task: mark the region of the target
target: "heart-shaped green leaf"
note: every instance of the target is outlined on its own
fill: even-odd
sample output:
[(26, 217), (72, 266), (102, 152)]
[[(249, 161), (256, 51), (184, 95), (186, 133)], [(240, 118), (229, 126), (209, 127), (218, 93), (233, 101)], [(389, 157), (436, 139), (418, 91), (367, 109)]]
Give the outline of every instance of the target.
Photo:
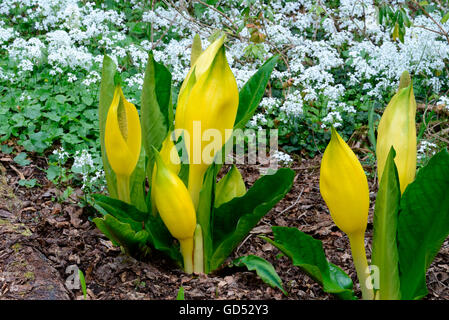
[(427, 295), (426, 278), (426, 272), (449, 233), (449, 152), (443, 150), (431, 158), (426, 166), (419, 171), (414, 182), (407, 187), (401, 199), (398, 223), (398, 246), (400, 275), (401, 295), (402, 299), (419, 299)]
[(261, 237), (276, 247), (292, 260), (293, 264), (301, 269), (322, 286), (324, 291), (330, 293), (337, 295), (340, 299), (351, 300), (355, 299), (352, 280), (343, 270), (331, 263), (326, 258), (321, 241), (317, 240), (301, 231), (296, 228), (282, 227), (272, 226), (274, 236), (274, 240), (265, 237)]

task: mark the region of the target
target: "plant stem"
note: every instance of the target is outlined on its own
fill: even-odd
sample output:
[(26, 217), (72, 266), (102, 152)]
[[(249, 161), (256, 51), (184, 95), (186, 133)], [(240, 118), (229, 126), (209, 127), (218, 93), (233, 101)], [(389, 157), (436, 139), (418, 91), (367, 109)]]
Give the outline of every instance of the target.
[(194, 243), (193, 238), (189, 238), (187, 239), (179, 240), (180, 242), (180, 250), (184, 260), (184, 271), (190, 275), (193, 271), (193, 251)]
[(203, 240), (203, 236), (201, 227), (198, 223), (194, 234), (194, 258), (193, 271), (196, 273), (204, 273), (204, 259)]
[(367, 284), (371, 284), (371, 280), (370, 273), (366, 256), (364, 241), (364, 232), (348, 235), (350, 241), (351, 251), (355, 267), (359, 281), (363, 300), (374, 300), (374, 292), (372, 286), (368, 287)]
[(130, 198), (129, 178), (129, 176), (117, 175), (117, 188), (118, 196), (119, 200), (123, 201), (129, 204), (131, 203)]
[(190, 193), (195, 209), (195, 211), (198, 207), (199, 200), (199, 196), (202, 186), (204, 175), (205, 170), (200, 170), (203, 168), (198, 168), (198, 165), (192, 165), (192, 163), (189, 167), (189, 176), (188, 189)]

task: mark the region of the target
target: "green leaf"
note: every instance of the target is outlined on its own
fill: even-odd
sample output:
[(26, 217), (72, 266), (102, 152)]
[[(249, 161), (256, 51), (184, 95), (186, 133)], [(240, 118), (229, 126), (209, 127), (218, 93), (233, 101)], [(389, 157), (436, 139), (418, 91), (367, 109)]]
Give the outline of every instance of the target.
[(178, 291), (176, 300), (185, 300), (184, 291), (183, 285), (182, 287), (181, 285)]
[(132, 221), (140, 225), (148, 219), (149, 213), (138, 210), (136, 207), (120, 200), (116, 199), (100, 194), (93, 194), (92, 197), (94, 201), (95, 199), (95, 204), (99, 206), (105, 210), (99, 212), (110, 214), (116, 218), (123, 222), (128, 222)]
[(443, 24), (447, 22), (449, 19), (449, 12), (445, 14), (442, 18), (440, 22)]
[(252, 77), (247, 82), (239, 92), (239, 104), (234, 125), (234, 129), (240, 128), (244, 128), (246, 124), (253, 116), (265, 92), (265, 89), (270, 78), (272, 72), (280, 56), (276, 55), (266, 61)]
[(26, 166), (30, 164), (31, 162), (31, 161), (27, 159), (27, 154), (23, 152), (21, 152), (13, 159), (16, 163), (22, 166)]
[(101, 151), (106, 181), (107, 181), (108, 191), (111, 197), (117, 198), (116, 177), (108, 161), (105, 149), (104, 136), (107, 115), (110, 106), (112, 102), (115, 88), (114, 78), (116, 73), (116, 66), (112, 59), (105, 55), (103, 60), (100, 89), (99, 106), (98, 113), (99, 117), (100, 139)]
[(400, 199), (401, 195), (397, 170), (394, 162), (394, 158), (396, 154), (392, 146), (387, 158), (377, 194), (374, 215), (374, 228), (372, 248), (372, 259), (371, 264), (379, 269), (379, 287), (378, 298), (382, 300), (400, 300), (399, 262), (396, 236), (397, 232), (397, 225)]
[(352, 280), (343, 270), (329, 262), (326, 258), (321, 241), (317, 240), (301, 231), (296, 228), (282, 227), (272, 226), (274, 236), (274, 240), (262, 236), (262, 238), (276, 247), (292, 260), (293, 265), (299, 267), (313, 279), (322, 286), (324, 291), (330, 293), (337, 295), (340, 299), (351, 300), (355, 299)]
[(217, 207), (221, 206), (224, 203), (228, 202), (234, 198), (243, 196), (246, 192), (246, 187), (242, 177), (239, 171), (235, 165), (232, 166), (228, 173), (217, 183), (215, 196), (215, 202), (214, 206)]
[(85, 301), (87, 296), (87, 291), (85, 278), (83, 273), (80, 268), (79, 270), (78, 268), (78, 273), (81, 286), (84, 298)]
[(248, 270), (255, 270), (257, 274), (261, 279), (263, 281), (267, 284), (274, 288), (275, 287), (279, 288), (285, 295), (289, 295), (284, 289), (282, 285), (282, 280), (274, 269), (273, 265), (266, 260), (260, 257), (253, 255), (248, 255), (235, 259), (232, 263), (234, 266), (239, 267), (246, 266)]
[(92, 106), (94, 101), (92, 97), (90, 96), (82, 96), (81, 99), (82, 102), (88, 106)]
[(152, 53), (150, 53), (148, 59), (145, 73), (142, 93), (141, 98), (141, 112), (142, 142), (146, 153), (149, 158), (147, 166), (147, 176), (151, 186), (151, 180), (154, 161), (153, 156), (152, 145), (159, 151), (172, 125), (173, 121), (173, 110), (171, 100), (171, 75), (167, 68), (161, 64), (157, 63), (154, 59)]
[(137, 258), (146, 256), (150, 252), (150, 248), (147, 245), (148, 231), (143, 230), (136, 232), (129, 224), (121, 222), (110, 214), (108, 214), (101, 218), (95, 218), (92, 220), (101, 231), (115, 244), (120, 244), (126, 253)]
[(427, 295), (426, 278), (426, 272), (449, 233), (449, 154), (446, 149), (431, 158), (426, 166), (419, 171), (414, 182), (407, 187), (401, 199), (398, 226), (398, 244), (401, 293), (402, 299), (419, 299)]
[(213, 243), (211, 225), (211, 219), (214, 215), (214, 206), (213, 206), (215, 190), (217, 171), (218, 171), (215, 163), (213, 163), (208, 169), (205, 174), (201, 191), (200, 190), (199, 202), (197, 210), (197, 220), (200, 225), (203, 236), (203, 254), (205, 273), (210, 273), (210, 259), (213, 253)]
[(61, 104), (64, 104), (66, 100), (66, 97), (63, 95), (57, 95), (54, 97), (57, 102)]
[(21, 187), (22, 186), (29, 188), (32, 188), (36, 186), (37, 184), (37, 180), (33, 178), (34, 179), (22, 179), (18, 181), (18, 183)]
[(280, 201), (291, 188), (293, 180), (295, 174), (293, 170), (286, 168), (282, 168), (272, 175), (265, 175), (255, 182), (251, 189), (242, 197), (237, 197), (230, 201), (215, 209), (213, 220), (213, 233), (214, 253), (210, 260), (210, 269), (214, 270), (219, 267), (235, 248), (257, 224), (262, 217), (278, 202)]

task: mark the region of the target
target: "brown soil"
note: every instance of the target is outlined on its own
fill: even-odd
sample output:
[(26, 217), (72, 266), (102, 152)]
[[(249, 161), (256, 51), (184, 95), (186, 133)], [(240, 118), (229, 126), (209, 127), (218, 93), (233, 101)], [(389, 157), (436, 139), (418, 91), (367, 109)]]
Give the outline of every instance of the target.
[[(271, 225), (296, 227), (323, 242), (327, 258), (347, 272), (357, 284), (350, 253), (348, 239), (333, 223), (319, 192), (319, 157), (293, 164), (296, 175), (293, 188), (280, 203), (266, 215), (233, 253), (229, 260), (248, 254), (255, 254), (271, 262), (283, 281), (288, 296), (262, 282), (255, 274), (244, 269), (225, 266), (212, 274), (190, 276), (183, 273), (170, 260), (154, 251), (146, 261), (137, 261), (125, 255), (101, 234), (89, 219), (95, 214), (91, 208), (79, 208), (76, 196), (81, 194), (80, 189), (69, 199), (61, 203), (56, 200), (61, 191), (46, 179), (40, 168), (46, 167), (45, 158), (35, 158), (29, 166), (21, 167), (14, 163), (11, 155), (0, 154), (0, 299), (82, 299), (82, 291), (73, 283), (74, 266), (78, 267), (85, 273), (88, 299), (175, 299), (180, 286), (185, 288), (185, 299), (336, 299), (331, 295), (324, 293), (321, 288), (275, 248), (258, 237), (258, 235), (272, 236)], [(427, 299), (449, 299), (449, 244), (447, 239), (429, 270), (427, 277), (429, 292)], [(252, 185), (259, 175), (257, 167), (240, 167), (248, 186)], [(19, 186), (18, 181), (22, 178), (36, 178), (40, 187), (28, 188)], [(372, 233), (372, 213), (366, 236), (370, 241)], [(376, 183), (371, 181), (372, 191)]]

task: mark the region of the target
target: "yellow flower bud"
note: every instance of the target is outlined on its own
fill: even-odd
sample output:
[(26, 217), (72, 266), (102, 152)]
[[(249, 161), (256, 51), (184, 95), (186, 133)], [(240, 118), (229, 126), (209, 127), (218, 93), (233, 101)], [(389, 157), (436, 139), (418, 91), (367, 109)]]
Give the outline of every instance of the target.
[[(175, 174), (178, 175), (181, 168), (180, 158), (178, 154), (170, 132), (167, 136), (165, 140), (163, 141), (162, 146), (160, 151), (160, 155), (163, 161), (167, 168)], [(155, 214), (157, 213), (157, 209), (154, 198), (154, 191), (156, 172), (156, 162), (153, 167), (152, 178), (151, 199), (152, 209), (152, 213)]]
[(355, 154), (340, 136), (333, 127), (332, 132), (331, 140), (326, 149), (321, 162), (320, 177), (320, 191), (323, 198), (329, 208), (332, 218), (337, 226), (343, 231), (348, 234), (359, 232), (364, 232), (366, 228), (369, 208), (369, 192), (367, 179), (363, 169)]
[[(226, 59), (224, 47), (224, 36), (210, 45), (197, 59), (182, 86), (179, 98), (175, 119), (175, 129), (185, 129), (185, 142), (189, 158), (189, 182), (188, 187), (194, 203), (197, 207), (204, 174), (211, 163), (217, 151), (219, 151), (226, 141), (231, 135), (238, 108), (238, 90), (235, 78)], [(208, 143), (201, 142), (203, 139), (212, 142)]]
[[(198, 52), (198, 36), (194, 40), (195, 49), (194, 52), (195, 56), (193, 64), (181, 86), (177, 101), (175, 120), (176, 129), (185, 129), (184, 124), (185, 110), (190, 93), (197, 80), (208, 70), (215, 58), (219, 49), (223, 46), (224, 40), (224, 35), (208, 46), (208, 48), (202, 52)], [(176, 132), (178, 138), (180, 134), (180, 130)], [(200, 42), (199, 46), (201, 46)]]
[(172, 236), (180, 241), (181, 251), (184, 258), (184, 266), (186, 272), (191, 273), (193, 269), (193, 238), (196, 225), (196, 215), (194, 206), (192, 200), (188, 191), (181, 179), (167, 167), (158, 152), (154, 149), (156, 164), (156, 171), (154, 187), (154, 199), (161, 218)]
[(378, 132), (376, 150), (377, 162), (378, 180), (380, 182), (391, 145), (396, 150), (396, 156), (394, 160), (397, 167), (400, 185), (401, 193), (403, 193), (408, 185), (414, 180), (416, 172), (416, 167), (417, 149), (415, 115), (416, 117), (416, 103), (413, 91), (413, 86), (406, 71), (401, 78), (401, 84), (404, 78), (409, 78), (407, 86), (401, 85), (398, 91), (393, 97), (387, 106), (383, 114), (378, 127)]
[(367, 179), (362, 166), (353, 152), (333, 127), (332, 132), (331, 140), (325, 151), (321, 162), (320, 175), (320, 192), (328, 207), (332, 218), (335, 223), (341, 230), (347, 234), (350, 241), (351, 250), (355, 266), (362, 290), (363, 299), (374, 299), (373, 290), (368, 288), (366, 284), (369, 282), (369, 276), (368, 266), (364, 244), (364, 234), (366, 229), (369, 209), (369, 191)]
[(126, 100), (123, 94), (121, 87), (118, 85), (115, 89), (113, 99), (110, 107), (108, 111), (105, 127), (105, 149), (108, 161), (117, 178), (117, 184), (119, 199), (129, 203), (129, 178), (136, 166), (140, 155), (141, 147), (141, 128), (138, 113), (134, 105)]

